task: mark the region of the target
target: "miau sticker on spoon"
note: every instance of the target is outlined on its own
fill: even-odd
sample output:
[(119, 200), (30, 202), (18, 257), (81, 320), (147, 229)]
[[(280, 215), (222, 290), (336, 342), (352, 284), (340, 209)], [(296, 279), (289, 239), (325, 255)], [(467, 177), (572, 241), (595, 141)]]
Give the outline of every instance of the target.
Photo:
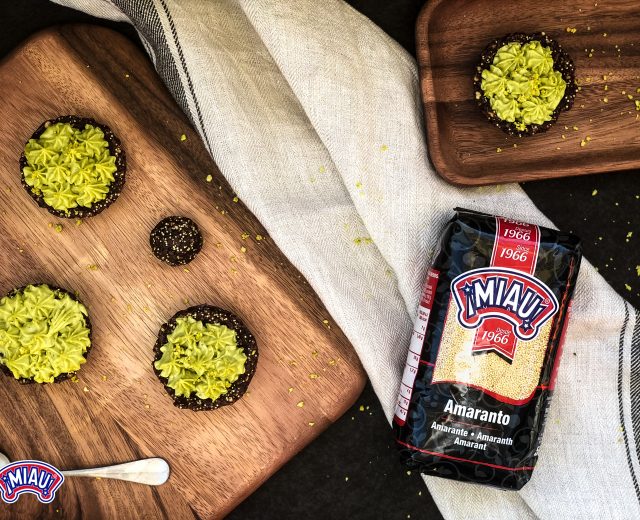
[(58, 469), (42, 461), (30, 460), (24, 460), (15, 462), (0, 468), (0, 498), (6, 503), (10, 504), (16, 502), (21, 494), (28, 493), (34, 494), (41, 503), (50, 503), (54, 500), (56, 492), (64, 481), (64, 476)]

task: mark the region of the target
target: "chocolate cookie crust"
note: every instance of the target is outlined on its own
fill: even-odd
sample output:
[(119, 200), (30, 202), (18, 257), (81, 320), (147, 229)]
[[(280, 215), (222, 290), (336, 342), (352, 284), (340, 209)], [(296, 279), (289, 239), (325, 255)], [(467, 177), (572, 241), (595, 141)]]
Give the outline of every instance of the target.
[[(474, 90), (478, 106), (490, 122), (511, 136), (524, 137), (533, 135), (547, 131), (557, 120), (561, 112), (570, 110), (574, 103), (577, 91), (577, 86), (575, 80), (575, 66), (571, 58), (556, 41), (547, 36), (544, 32), (530, 34), (518, 33), (509, 34), (493, 41), (484, 49), (475, 71), (474, 80)], [(491, 106), (489, 98), (485, 96), (481, 87), (482, 81), (482, 71), (490, 67), (499, 49), (508, 44), (514, 42), (524, 44), (531, 41), (538, 41), (544, 46), (551, 49), (554, 64), (553, 69), (561, 73), (562, 77), (566, 84), (564, 96), (552, 114), (551, 119), (541, 124), (530, 124), (523, 130), (519, 130), (514, 122), (509, 122), (499, 118)]]
[[(46, 285), (53, 291), (66, 294), (75, 301), (82, 304), (82, 301), (73, 293), (67, 290), (47, 283), (39, 282), (28, 285)], [(16, 380), (22, 384), (35, 384), (36, 382), (30, 378), (22, 378), (16, 379), (8, 367), (3, 364), (0, 364), (0, 371), (12, 379)], [(86, 360), (93, 346), (92, 327), (88, 313), (84, 318), (86, 328), (89, 329), (89, 338), (90, 344), (83, 355)], [(75, 372), (71, 372), (58, 375), (54, 380), (53, 383), (59, 383), (71, 378), (77, 373)], [(22, 292), (29, 286), (27, 285), (14, 289), (4, 296), (11, 297)]]
[(177, 216), (171, 216), (162, 220), (155, 226), (150, 235), (150, 244), (153, 254), (160, 260), (172, 266), (185, 265), (192, 261), (201, 250), (203, 243), (202, 235), (196, 223), (187, 217)]
[[(232, 404), (242, 397), (247, 390), (257, 366), (258, 356), (258, 348), (254, 337), (240, 319), (230, 312), (223, 309), (208, 305), (200, 305), (187, 308), (178, 312), (166, 323), (160, 329), (154, 349), (154, 358), (152, 365), (156, 375), (172, 398), (176, 407), (196, 411), (211, 410)], [(245, 372), (229, 387), (227, 392), (215, 400), (198, 398), (195, 394), (191, 397), (177, 396), (172, 388), (167, 385), (167, 379), (162, 377), (159, 370), (155, 368), (154, 362), (160, 359), (162, 355), (160, 348), (168, 342), (167, 336), (176, 328), (176, 319), (189, 316), (204, 323), (224, 325), (229, 328), (236, 331), (237, 346), (242, 349), (247, 358), (245, 365)]]
[(65, 115), (43, 122), (33, 134), (30, 139), (38, 139), (49, 126), (58, 123), (70, 124), (74, 129), (83, 130), (87, 124), (101, 129), (107, 142), (110, 155), (114, 156), (117, 170), (113, 175), (114, 181), (109, 184), (109, 191), (105, 198), (92, 204), (91, 208), (80, 206), (64, 211), (54, 209), (45, 202), (42, 194), (35, 193), (30, 186), (26, 185), (24, 170), (28, 163), (24, 151), (23, 151), (19, 160), (22, 184), (25, 189), (39, 206), (46, 209), (52, 214), (61, 218), (86, 218), (97, 215), (109, 206), (118, 198), (125, 184), (126, 162), (126, 156), (119, 140), (108, 126), (99, 123), (92, 119), (73, 115)]

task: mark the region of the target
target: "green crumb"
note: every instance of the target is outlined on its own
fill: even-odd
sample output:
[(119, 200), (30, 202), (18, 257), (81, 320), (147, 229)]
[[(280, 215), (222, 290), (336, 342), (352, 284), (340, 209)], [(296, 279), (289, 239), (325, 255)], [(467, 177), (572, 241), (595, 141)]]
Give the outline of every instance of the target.
[(627, 291), (631, 291), (632, 289), (632, 288), (629, 284), (625, 284), (625, 287)]
[(359, 411), (362, 412), (366, 411), (365, 410), (365, 409), (364, 405), (360, 405), (359, 407)]
[(208, 174), (206, 178), (206, 182), (208, 182), (208, 183), (212, 182), (213, 178), (211, 174)]
[(54, 228), (57, 233), (61, 233), (63, 230), (63, 226), (60, 224), (56, 224)]
[(598, 190), (597, 189), (593, 189), (592, 193), (591, 194), (592, 196), (596, 196), (598, 194)]
[(383, 144), (384, 145), (381, 145), (380, 150), (381, 152), (385, 152), (390, 148), (387, 145)]
[(362, 188), (362, 184), (359, 180), (358, 182), (356, 182), (355, 186), (357, 189), (361, 189)]
[(181, 142), (183, 142), (187, 140), (187, 136), (185, 134), (181, 134), (180, 139)]
[(490, 67), (482, 71), (481, 89), (489, 101), (491, 108), (501, 120), (517, 124), (519, 130), (525, 130), (529, 124), (542, 124), (553, 119), (553, 113), (563, 99), (567, 85), (560, 72), (555, 70), (551, 48), (544, 46), (540, 41), (532, 41), (527, 43), (513, 42), (504, 45), (498, 50)]
[(325, 167), (324, 166), (320, 166), (318, 169), (319, 173), (325, 173), (326, 171)]
[(86, 308), (64, 291), (52, 289), (44, 285), (29, 285), (17, 293), (0, 299), (0, 364), (8, 368), (16, 379), (31, 379), (38, 383), (52, 383), (57, 376), (76, 372), (86, 360), (85, 355), (90, 345), (90, 330), (88, 325)]
[(215, 400), (226, 393), (231, 385), (244, 373), (247, 357), (242, 349), (237, 344), (236, 331), (219, 324), (204, 323), (189, 316), (176, 318), (176, 327), (167, 337), (167, 342), (159, 349), (164, 355), (153, 364), (159, 370), (161, 377), (167, 378), (167, 386), (173, 389), (177, 396), (189, 397), (195, 393), (198, 398)]
[(90, 208), (97, 202), (104, 200), (109, 192), (109, 186), (115, 179), (114, 174), (117, 170), (114, 157), (109, 151), (109, 145), (102, 130), (98, 127), (86, 124), (84, 130), (77, 129), (67, 123), (56, 123), (47, 127), (37, 139), (30, 139), (25, 147), (24, 152), (27, 163), (23, 170), (24, 180), (34, 194), (42, 196), (45, 203), (55, 210), (66, 212), (79, 206)]
[(639, 276), (640, 278), (640, 265), (637, 265), (635, 269), (636, 269), (636, 273), (638, 277)]
[(236, 196), (234, 196), (232, 200), (234, 203), (238, 203), (239, 202), (239, 198)]
[(502, 148), (499, 147), (496, 149), (496, 153), (500, 153), (502, 152)]

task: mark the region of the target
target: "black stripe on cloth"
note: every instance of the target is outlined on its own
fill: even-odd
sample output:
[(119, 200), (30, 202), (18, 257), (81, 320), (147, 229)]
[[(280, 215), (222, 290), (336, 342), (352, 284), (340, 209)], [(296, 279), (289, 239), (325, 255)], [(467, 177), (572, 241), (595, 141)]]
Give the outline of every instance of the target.
[(212, 151), (202, 116), (202, 114), (198, 100), (195, 94), (192, 80), (186, 65), (186, 61), (178, 37), (174, 22), (170, 12), (166, 4), (165, 0), (160, 0), (161, 5), (168, 20), (175, 45), (182, 65), (182, 69), (187, 79), (189, 90), (195, 106), (199, 125), (206, 144), (210, 154)]
[[(618, 389), (619, 411), (621, 428), (625, 446), (628, 465), (631, 475), (638, 501), (640, 502), (640, 491), (632, 460), (627, 431), (624, 418), (623, 393), (623, 375), (624, 353), (624, 339), (630, 316), (628, 304), (624, 301), (625, 312), (625, 316), (622, 329), (620, 333), (619, 346), (618, 375)], [(635, 338), (638, 324), (636, 319), (636, 325), (633, 337)], [(633, 338), (632, 340), (632, 349), (633, 347)], [(634, 435), (634, 439), (638, 438)]]
[(635, 310), (635, 324), (631, 342), (630, 390), (631, 414), (631, 421), (636, 449), (636, 457), (640, 462), (640, 311)]
[(137, 31), (143, 35), (145, 40), (150, 43), (154, 50), (156, 69), (176, 101), (195, 126), (200, 128), (205, 138), (207, 145), (211, 151), (208, 139), (202, 121), (199, 105), (194, 95), (192, 82), (184, 64), (181, 47), (175, 34), (175, 26), (166, 5), (163, 0), (163, 9), (173, 33), (174, 42), (181, 57), (182, 67), (188, 79), (191, 94), (198, 112), (198, 118), (196, 119), (189, 106), (184, 86), (179, 73), (176, 61), (168, 45), (157, 8), (153, 0), (111, 0), (131, 21)]

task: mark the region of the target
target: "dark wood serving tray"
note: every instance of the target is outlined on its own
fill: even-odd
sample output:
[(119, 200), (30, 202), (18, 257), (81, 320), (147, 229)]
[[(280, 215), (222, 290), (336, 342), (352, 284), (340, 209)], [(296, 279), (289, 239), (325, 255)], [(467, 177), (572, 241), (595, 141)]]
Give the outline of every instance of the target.
[[(602, 1), (582, 0), (543, 3), (526, 0), (429, 0), (418, 18), (416, 30), (417, 51), (430, 157), (440, 175), (452, 183), (463, 185), (478, 185), (549, 178), (640, 168), (640, 111), (636, 110), (635, 100), (640, 100), (640, 2), (633, 0)], [(529, 33), (543, 31), (559, 42), (574, 60), (580, 87), (573, 109), (560, 115), (558, 122), (546, 133), (524, 138), (513, 138), (491, 125), (477, 107), (474, 97), (473, 77), (476, 64), (484, 48), (492, 39), (514, 32)]]

